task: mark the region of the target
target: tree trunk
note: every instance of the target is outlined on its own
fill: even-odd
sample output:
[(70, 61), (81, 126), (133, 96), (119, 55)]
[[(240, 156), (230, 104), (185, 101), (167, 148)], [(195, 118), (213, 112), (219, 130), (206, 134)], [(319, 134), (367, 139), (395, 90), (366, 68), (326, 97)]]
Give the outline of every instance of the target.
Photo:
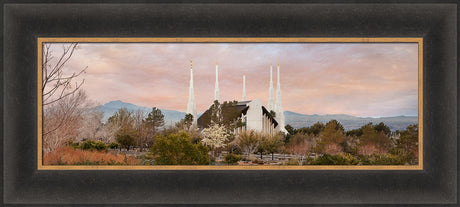
[(263, 160), (263, 153), (261, 151), (260, 155), (260, 159)]
[(272, 152), (272, 162), (274, 159), (274, 152)]
[(142, 147), (143, 149), (142, 142), (141, 129), (139, 126), (138, 131), (138, 139), (140, 142), (140, 147), (139, 145), (140, 149), (140, 152), (142, 152)]
[(143, 141), (141, 137), (140, 142), (140, 152), (144, 151), (143, 150)]

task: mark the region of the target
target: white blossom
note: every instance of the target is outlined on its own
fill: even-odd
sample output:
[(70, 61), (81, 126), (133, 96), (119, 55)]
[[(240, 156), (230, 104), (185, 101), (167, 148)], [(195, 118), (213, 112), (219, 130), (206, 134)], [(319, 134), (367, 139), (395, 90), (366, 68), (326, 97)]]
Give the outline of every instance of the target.
[(229, 136), (225, 127), (214, 123), (208, 128), (203, 129), (202, 134), (203, 132), (204, 137), (201, 141), (204, 145), (208, 146), (214, 149), (217, 148), (224, 147), (226, 146), (225, 141), (227, 141)]

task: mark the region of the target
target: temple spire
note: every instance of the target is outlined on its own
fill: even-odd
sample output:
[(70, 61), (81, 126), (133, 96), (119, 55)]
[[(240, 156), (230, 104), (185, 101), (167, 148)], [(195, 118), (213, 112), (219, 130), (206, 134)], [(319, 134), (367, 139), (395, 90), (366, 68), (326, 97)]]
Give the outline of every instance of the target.
[(190, 64), (190, 80), (189, 93), (189, 97), (187, 107), (187, 114), (192, 114), (193, 118), (192, 126), (196, 126), (197, 120), (197, 116), (195, 100), (194, 93), (194, 89), (193, 84), (194, 86), (193, 77), (193, 62), (191, 59)]
[(277, 72), (277, 82), (276, 99), (275, 112), (280, 111), (278, 110), (282, 110), (281, 101), (281, 97), (280, 80), (280, 70), (279, 70), (280, 68), (278, 63)]
[(280, 68), (278, 63), (277, 70), (277, 84), (276, 99), (276, 104), (277, 106), (281, 106), (281, 96), (280, 81)]
[(274, 109), (274, 93), (272, 73), (272, 64), (270, 64), (270, 78), (269, 95), (268, 104), (267, 106), (269, 111), (275, 110)]
[(215, 93), (214, 91), (215, 96), (214, 100), (220, 101), (219, 100), (219, 90), (218, 75), (218, 62), (216, 59), (216, 74), (215, 89)]
[(245, 80), (245, 75), (243, 75), (243, 88), (242, 101), (246, 101), (246, 95)]
[(277, 73), (277, 84), (276, 97), (275, 114), (275, 118), (278, 122), (278, 124), (279, 130), (285, 133), (288, 131), (285, 128), (285, 121), (284, 112), (282, 106), (281, 99), (280, 77), (280, 69), (279, 64), (278, 62)]

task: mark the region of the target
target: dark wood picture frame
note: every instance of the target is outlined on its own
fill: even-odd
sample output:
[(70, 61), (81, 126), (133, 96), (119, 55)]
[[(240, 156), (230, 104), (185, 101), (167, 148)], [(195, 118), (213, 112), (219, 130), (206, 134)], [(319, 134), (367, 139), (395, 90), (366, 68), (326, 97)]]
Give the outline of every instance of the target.
[[(375, 4), (342, 2), (343, 4), (315, 2), (306, 2), (285, 4), (276, 2), (255, 4), (247, 3), (140, 3), (132, 4), (96, 3), (81, 4), (55, 3), (35, 4), (4, 3), (3, 16), (3, 103), (3, 158), (2, 162), (3, 178), (3, 204), (38, 204), (85, 204), (90, 206), (96, 204), (117, 204), (123, 206), (130, 204), (327, 204), (457, 204), (457, 144), (457, 85), (457, 4), (440, 2), (407, 4), (383, 2)], [(37, 37), (362, 37), (422, 37), (424, 41), (423, 86), (423, 138), (423, 170), (412, 171), (404, 170), (387, 171), (371, 170), (300, 170), (286, 171), (270, 170), (266, 171), (222, 170), (205, 171), (191, 170), (164, 170), (160, 171), (126, 170), (94, 171), (88, 170), (37, 170), (37, 70)]]

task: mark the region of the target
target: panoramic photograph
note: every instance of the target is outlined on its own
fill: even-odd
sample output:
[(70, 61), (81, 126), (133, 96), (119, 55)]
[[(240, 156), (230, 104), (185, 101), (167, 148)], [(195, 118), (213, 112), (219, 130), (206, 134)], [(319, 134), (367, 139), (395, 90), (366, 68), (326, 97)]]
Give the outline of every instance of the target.
[(275, 167), (300, 166), (415, 166), (421, 164), (419, 142), (419, 45), (415, 42), (384, 43), (380, 42), (190, 42), (49, 42), (44, 41), (41, 50), (41, 138), (39, 147), (42, 166), (204, 166), (271, 166)]

